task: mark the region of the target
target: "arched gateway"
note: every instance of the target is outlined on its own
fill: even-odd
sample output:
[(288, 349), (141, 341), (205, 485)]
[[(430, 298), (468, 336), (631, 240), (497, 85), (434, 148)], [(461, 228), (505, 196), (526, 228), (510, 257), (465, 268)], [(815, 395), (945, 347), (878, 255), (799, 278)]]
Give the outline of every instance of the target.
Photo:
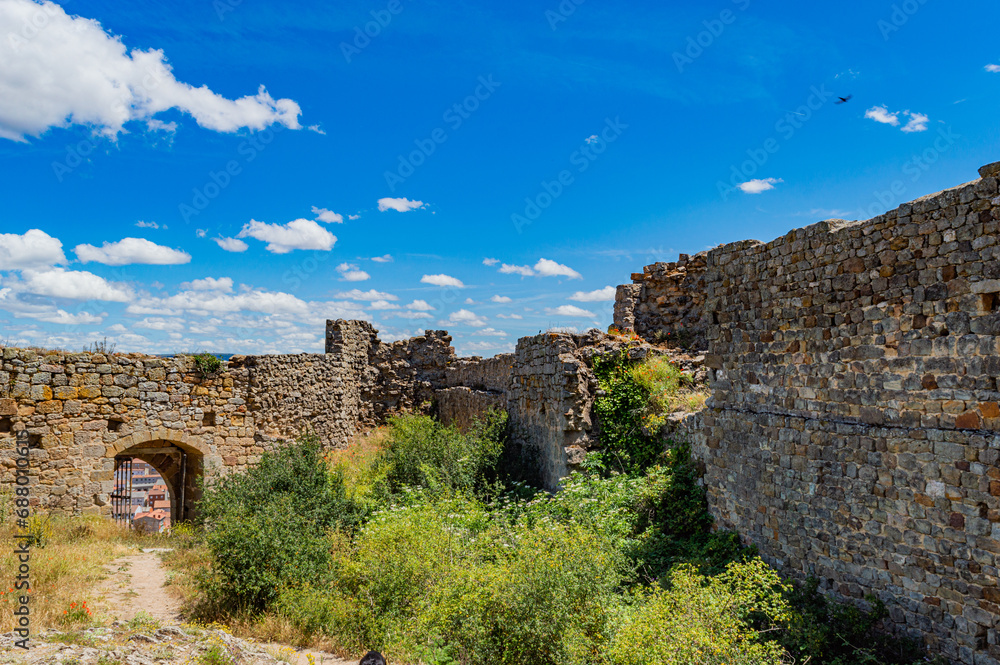
[[(169, 430), (158, 430), (150, 432), (135, 433), (121, 438), (108, 448), (108, 453), (113, 457), (116, 482), (130, 474), (132, 460), (141, 460), (151, 465), (167, 484), (171, 503), (171, 524), (188, 519), (192, 516), (195, 502), (200, 498), (198, 479), (205, 473), (205, 457), (210, 454), (210, 449), (196, 436)], [(127, 502), (130, 491), (126, 484), (120, 483), (111, 496), (113, 504)], [(115, 506), (112, 513), (123, 512)]]

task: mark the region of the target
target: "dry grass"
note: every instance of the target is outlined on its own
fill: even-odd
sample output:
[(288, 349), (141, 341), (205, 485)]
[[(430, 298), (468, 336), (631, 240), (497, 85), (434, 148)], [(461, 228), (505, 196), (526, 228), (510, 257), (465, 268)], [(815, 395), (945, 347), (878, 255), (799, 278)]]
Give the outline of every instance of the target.
[(363, 496), (382, 471), (376, 461), (389, 441), (389, 432), (387, 427), (383, 426), (369, 432), (359, 434), (349, 446), (343, 449), (331, 450), (325, 457), (331, 469), (337, 469), (343, 474), (347, 493), (353, 498)]
[[(96, 619), (103, 607), (102, 581), (109, 576), (105, 566), (117, 558), (133, 553), (140, 547), (163, 546), (164, 536), (144, 535), (125, 529), (108, 519), (96, 517), (67, 517), (53, 516), (51, 520), (51, 538), (44, 547), (33, 547), (30, 552), (31, 612), (32, 629), (68, 628), (64, 620), (72, 602), (80, 605), (85, 601), (94, 611)], [(13, 611), (19, 592), (13, 590), (18, 562), (14, 552), (16, 542), (11, 519), (4, 519), (0, 534), (0, 634), (14, 629)]]

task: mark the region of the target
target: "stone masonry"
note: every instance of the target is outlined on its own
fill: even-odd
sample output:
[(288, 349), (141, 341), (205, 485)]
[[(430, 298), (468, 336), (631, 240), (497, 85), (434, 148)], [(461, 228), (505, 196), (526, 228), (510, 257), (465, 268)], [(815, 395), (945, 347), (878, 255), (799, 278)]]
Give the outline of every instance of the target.
[[(981, 168), (981, 179), (911, 202), (865, 222), (831, 220), (791, 232), (768, 243), (744, 241), (718, 247), (706, 254), (700, 320), (708, 339), (711, 397), (694, 428), (694, 452), (705, 464), (710, 506), (721, 527), (737, 531), (783, 572), (799, 577), (816, 576), (835, 595), (859, 599), (870, 593), (886, 601), (897, 629), (923, 637), (928, 645), (957, 662), (980, 665), (1000, 664), (1000, 270), (1000, 201), (997, 179), (1000, 164)], [(637, 332), (661, 307), (670, 321), (687, 307), (655, 302), (659, 268), (645, 271), (633, 315)]]

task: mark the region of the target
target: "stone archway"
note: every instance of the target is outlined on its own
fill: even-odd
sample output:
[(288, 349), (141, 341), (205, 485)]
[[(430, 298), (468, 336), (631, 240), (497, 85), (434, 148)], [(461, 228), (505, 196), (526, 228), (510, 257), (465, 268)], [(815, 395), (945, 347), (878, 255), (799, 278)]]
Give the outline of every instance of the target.
[(171, 525), (190, 519), (194, 513), (194, 505), (200, 497), (199, 479), (204, 475), (206, 468), (206, 457), (210, 455), (210, 449), (196, 437), (172, 430), (161, 429), (155, 431), (135, 433), (121, 438), (113, 444), (109, 450), (115, 458), (129, 457), (147, 462), (158, 472), (167, 485), (171, 502)]

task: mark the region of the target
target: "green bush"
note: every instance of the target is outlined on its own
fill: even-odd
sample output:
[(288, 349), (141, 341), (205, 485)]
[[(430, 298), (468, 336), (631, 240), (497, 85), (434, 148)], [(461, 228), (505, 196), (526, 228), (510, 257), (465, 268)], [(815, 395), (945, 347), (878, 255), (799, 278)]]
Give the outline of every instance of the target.
[(193, 356), (194, 366), (198, 373), (202, 378), (206, 378), (218, 372), (222, 367), (222, 360), (215, 355), (207, 352), (204, 352)]
[(607, 468), (630, 474), (641, 473), (661, 459), (663, 448), (662, 441), (645, 433), (642, 426), (642, 418), (649, 404), (650, 391), (635, 380), (626, 350), (595, 358), (593, 368), (603, 394), (596, 398), (593, 405), (593, 412), (597, 417), (600, 439), (603, 447), (599, 454), (603, 465)]
[(259, 464), (245, 472), (224, 477), (206, 490), (198, 508), (205, 528), (206, 543), (214, 558), (210, 574), (202, 580), (202, 587), (211, 603), (223, 607), (256, 611), (264, 609), (276, 599), (281, 587), (321, 582), (329, 578), (330, 555), (327, 534), (332, 529), (355, 527), (359, 518), (357, 507), (346, 498), (341, 475), (327, 472), (317, 437), (304, 435), (297, 442), (263, 455)]
[(776, 572), (757, 558), (746, 563), (732, 563), (723, 574), (708, 579), (689, 566), (678, 567), (671, 575), (669, 588), (640, 592), (634, 606), (626, 612), (608, 650), (609, 661), (614, 665), (647, 665), (652, 662), (667, 665), (781, 665), (786, 662), (784, 651), (778, 643), (761, 641), (762, 634), (754, 625), (754, 618), (770, 629), (788, 616), (788, 607), (783, 595), (784, 588)]
[(496, 464), (504, 448), (507, 416), (504, 411), (492, 411), (483, 419), (477, 422), (469, 433), (464, 433), (454, 427), (442, 425), (428, 416), (396, 416), (389, 420), (389, 442), (384, 452), (383, 461), (388, 469), (385, 478), (391, 493), (398, 493), (405, 487), (422, 487), (433, 491), (454, 490), (464, 491), (483, 490), (489, 481), (496, 477)]
[(792, 610), (778, 641), (800, 662), (816, 663), (821, 665), (906, 665), (931, 662), (945, 664), (944, 658), (928, 662), (921, 646), (915, 641), (890, 636), (878, 629), (887, 612), (885, 605), (873, 597), (868, 598), (871, 609), (867, 611), (852, 605), (832, 601), (818, 591), (818, 580), (810, 579), (805, 583), (797, 585), (788, 592), (787, 597)]
[(598, 535), (581, 526), (549, 524), (535, 527), (491, 533), (480, 548), (475, 565), (456, 567), (453, 577), (435, 589), (421, 623), (421, 633), (440, 636), (451, 646), (461, 662), (488, 665), (591, 663), (597, 659), (608, 642), (607, 612), (616, 604), (615, 593), (621, 580), (622, 560)]

